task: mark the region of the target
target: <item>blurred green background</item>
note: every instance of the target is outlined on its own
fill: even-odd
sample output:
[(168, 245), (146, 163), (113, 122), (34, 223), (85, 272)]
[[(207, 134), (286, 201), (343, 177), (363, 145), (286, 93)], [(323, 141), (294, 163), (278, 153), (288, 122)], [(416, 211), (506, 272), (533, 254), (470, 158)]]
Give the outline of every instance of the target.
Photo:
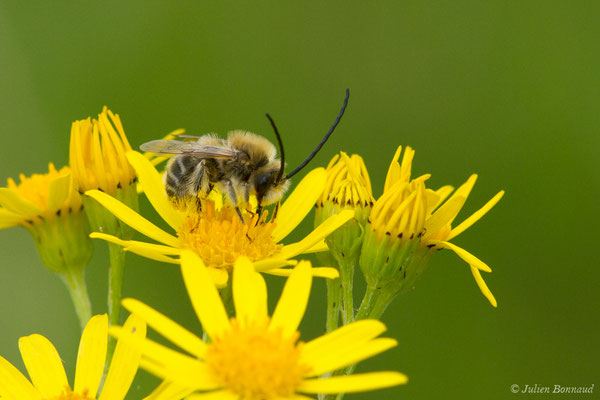
[[(400, 346), (360, 365), (359, 371), (394, 369), (411, 377), (407, 386), (352, 396), (356, 399), (554, 398), (558, 395), (511, 394), (510, 385), (595, 386), (594, 395), (572, 395), (568, 398), (598, 398), (600, 274), (595, 235), (598, 225), (600, 122), (600, 8), (598, 2), (525, 1), (455, 1), (451, 2), (275, 1), (251, 2), (150, 1), (124, 2), (0, 2), (0, 119), (2, 123), (0, 179), (46, 171), (49, 160), (63, 166), (68, 160), (70, 122), (97, 114), (105, 104), (120, 115), (134, 147), (182, 126), (192, 135), (243, 128), (274, 139), (264, 113), (272, 113), (284, 137), (290, 166), (295, 166), (311, 151), (337, 114), (346, 86), (352, 90), (350, 105), (338, 130), (311, 166), (324, 165), (339, 149), (363, 155), (379, 196), (385, 172), (397, 144), (410, 145), (416, 148), (415, 173), (432, 173), (432, 185), (461, 184), (474, 171), (481, 176), (459, 220), (480, 207), (501, 188), (508, 192), (496, 209), (454, 241), (489, 264), (495, 272), (484, 276), (500, 305), (494, 310), (478, 290), (466, 264), (448, 250), (437, 254), (414, 290), (399, 297), (384, 315), (389, 335), (398, 338)], [(18, 337), (39, 332), (55, 343), (69, 371), (73, 373), (79, 335), (78, 323), (63, 283), (43, 267), (32, 240), (23, 228), (0, 231), (1, 274), (0, 285), (0, 354), (23, 370), (17, 346)], [(193, 330), (199, 330), (177, 268), (129, 255), (124, 293), (142, 300)], [(86, 276), (96, 313), (105, 312), (107, 245), (99, 242)], [(318, 280), (302, 328), (305, 341), (323, 332), (325, 285)], [(155, 379), (141, 371), (128, 398), (139, 399), (154, 387)], [(313, 223), (310, 217), (289, 241), (307, 232)], [(157, 222), (157, 217), (144, 199), (141, 212)], [(270, 279), (274, 301), (283, 280)]]

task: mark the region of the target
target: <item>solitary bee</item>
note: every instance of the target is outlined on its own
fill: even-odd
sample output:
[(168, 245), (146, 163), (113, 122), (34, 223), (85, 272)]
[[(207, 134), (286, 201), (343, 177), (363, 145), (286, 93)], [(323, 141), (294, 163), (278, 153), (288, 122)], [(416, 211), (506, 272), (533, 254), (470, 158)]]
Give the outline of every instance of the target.
[(281, 160), (277, 159), (275, 146), (264, 137), (246, 131), (235, 131), (229, 132), (227, 139), (221, 139), (212, 134), (201, 136), (178, 135), (179, 138), (197, 139), (192, 142), (172, 140), (155, 140), (140, 145), (142, 151), (178, 155), (169, 160), (164, 178), (165, 187), (168, 195), (175, 198), (196, 197), (200, 194), (207, 195), (216, 187), (221, 193), (225, 193), (243, 222), (242, 215), (239, 208), (240, 200), (247, 204), (251, 195), (255, 195), (258, 203), (257, 213), (260, 214), (263, 207), (274, 203), (278, 204), (289, 187), (290, 183), (289, 179), (307, 165), (323, 146), (340, 122), (348, 103), (349, 93), (348, 88), (342, 107), (333, 125), (312, 153), (293, 171), (284, 176), (285, 158), (282, 140), (273, 120), (270, 115), (266, 114), (278, 140)]

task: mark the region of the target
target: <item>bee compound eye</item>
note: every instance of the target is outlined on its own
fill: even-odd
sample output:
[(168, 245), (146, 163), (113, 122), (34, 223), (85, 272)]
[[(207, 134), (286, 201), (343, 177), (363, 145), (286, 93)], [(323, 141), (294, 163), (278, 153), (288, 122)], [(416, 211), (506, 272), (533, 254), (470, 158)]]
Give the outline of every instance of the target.
[(261, 187), (266, 185), (267, 184), (269, 179), (268, 176), (264, 175), (262, 175), (258, 177), (257, 182), (257, 186)]

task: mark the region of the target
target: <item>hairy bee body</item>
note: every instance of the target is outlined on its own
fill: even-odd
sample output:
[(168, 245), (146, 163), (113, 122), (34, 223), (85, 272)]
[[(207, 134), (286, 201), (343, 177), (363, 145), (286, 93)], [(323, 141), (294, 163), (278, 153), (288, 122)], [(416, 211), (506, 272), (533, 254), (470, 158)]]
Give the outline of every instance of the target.
[(280, 201), (289, 186), (289, 179), (277, 181), (276, 177), (281, 167), (281, 161), (275, 158), (276, 150), (273, 144), (264, 137), (243, 131), (231, 131), (225, 140), (210, 134), (197, 138), (197, 142), (163, 141), (155, 141), (144, 144), (141, 149), (155, 152), (177, 154), (168, 161), (164, 178), (165, 187), (168, 195), (177, 198), (182, 198), (208, 195), (216, 187), (222, 193), (226, 194), (233, 205), (237, 207), (241, 203), (247, 203), (251, 194), (255, 195), (260, 206), (271, 204)]
[(349, 90), (347, 89), (341, 110), (330, 129), (310, 155), (293, 171), (284, 176), (284, 152), (282, 140), (272, 118), (266, 114), (276, 135), (279, 145), (281, 160), (276, 159), (276, 147), (264, 137), (240, 130), (229, 132), (227, 139), (222, 139), (213, 134), (204, 135), (200, 137), (179, 134), (179, 138), (195, 138), (195, 143), (175, 140), (155, 140), (139, 146), (142, 151), (176, 155), (168, 161), (164, 183), (168, 195), (175, 198), (196, 197), (209, 194), (216, 186), (221, 194), (225, 194), (236, 209), (239, 217), (244, 221), (239, 206), (241, 202), (248, 203), (251, 195), (257, 196), (257, 211), (259, 215), (263, 206), (279, 202), (289, 187), (291, 177), (300, 171), (310, 162), (323, 146), (333, 132), (340, 121), (348, 104)]

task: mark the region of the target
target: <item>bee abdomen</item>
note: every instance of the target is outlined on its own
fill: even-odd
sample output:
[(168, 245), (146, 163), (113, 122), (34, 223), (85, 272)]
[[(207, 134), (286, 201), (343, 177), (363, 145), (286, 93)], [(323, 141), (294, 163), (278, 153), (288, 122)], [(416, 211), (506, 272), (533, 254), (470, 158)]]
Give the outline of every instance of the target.
[(201, 172), (202, 168), (202, 161), (192, 156), (178, 156), (169, 161), (167, 169), (165, 184), (168, 196), (176, 196), (180, 197), (188, 195), (195, 195), (198, 191), (194, 181), (199, 169)]

